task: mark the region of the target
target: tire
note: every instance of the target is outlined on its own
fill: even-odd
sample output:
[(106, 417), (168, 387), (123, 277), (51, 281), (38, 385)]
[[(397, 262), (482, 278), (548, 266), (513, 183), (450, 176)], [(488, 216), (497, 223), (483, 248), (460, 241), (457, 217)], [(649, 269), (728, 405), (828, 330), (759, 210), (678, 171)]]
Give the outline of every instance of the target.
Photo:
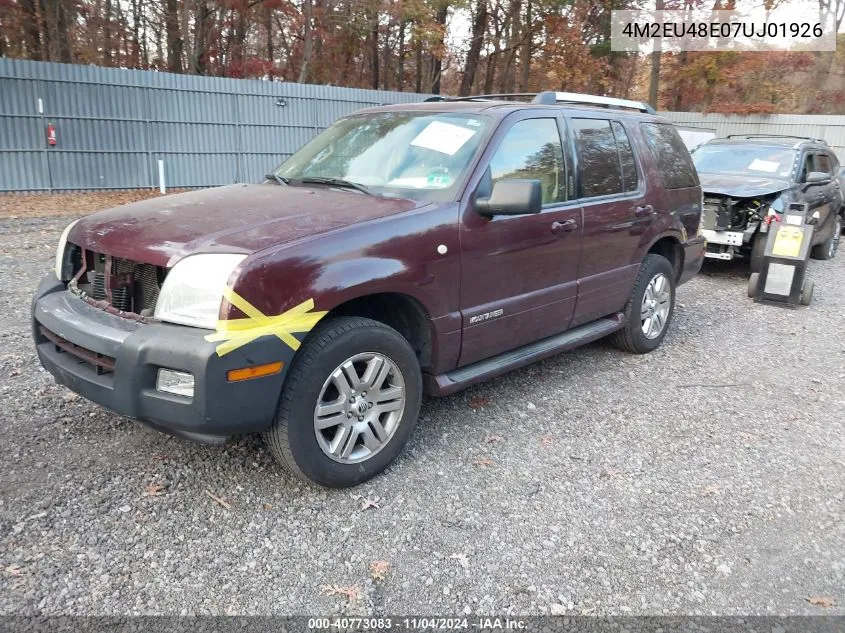
[[(624, 309), (624, 327), (612, 335), (612, 342), (619, 348), (630, 353), (641, 354), (650, 352), (657, 348), (664, 338), (670, 324), (674, 309), (675, 297), (675, 272), (670, 262), (659, 254), (648, 254), (643, 261), (633, 287), (631, 295)], [(650, 285), (662, 275), (665, 286), (661, 286), (661, 291), (658, 296), (667, 295), (668, 306), (658, 332), (652, 336), (647, 336), (643, 329), (646, 324), (642, 314), (654, 307), (647, 307), (645, 302), (647, 290), (651, 289), (653, 294), (655, 287)], [(658, 306), (663, 302), (658, 301)]]
[(747, 293), (749, 298), (756, 298), (758, 293), (759, 273), (755, 272), (751, 274), (748, 282)]
[(750, 257), (750, 272), (754, 273), (758, 273), (762, 271), (764, 260), (764, 255), (767, 239), (767, 234), (759, 233), (759, 232), (753, 236)]
[[(350, 487), (368, 480), (383, 471), (399, 454), (407, 442), (417, 422), (422, 392), (421, 370), (413, 348), (397, 331), (377, 321), (356, 317), (330, 318), (309, 335), (296, 355), (284, 385), (274, 423), (263, 435), (272, 454), (281, 465), (299, 478), (330, 488)], [(317, 401), (327, 404), (324, 416), (318, 418)], [(342, 367), (348, 364), (354, 369), (354, 379)], [(365, 383), (367, 368), (375, 377)], [(366, 398), (366, 384), (371, 385), (370, 398)], [(329, 455), (334, 445), (335, 457)], [(382, 370), (387, 372), (380, 381)]]
[(820, 244), (816, 245), (811, 252), (811, 258), (819, 260), (829, 260), (835, 257), (841, 237), (842, 227), (842, 219), (840, 215), (835, 217), (833, 230), (829, 238)]
[(813, 296), (814, 288), (814, 282), (807, 280), (805, 280), (802, 286), (802, 289), (800, 297), (800, 301), (801, 305), (808, 306), (811, 304)]

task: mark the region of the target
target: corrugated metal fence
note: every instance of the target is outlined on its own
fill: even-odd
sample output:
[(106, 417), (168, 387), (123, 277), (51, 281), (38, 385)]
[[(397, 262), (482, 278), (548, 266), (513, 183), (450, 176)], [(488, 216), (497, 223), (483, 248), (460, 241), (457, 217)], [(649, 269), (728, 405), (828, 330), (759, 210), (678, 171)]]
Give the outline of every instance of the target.
[(661, 112), (661, 114), (679, 125), (708, 128), (715, 130), (717, 136), (723, 137), (729, 134), (777, 134), (819, 138), (826, 140), (839, 158), (840, 163), (845, 164), (845, 115), (804, 115), (782, 114), (764, 116), (760, 115), (749, 115), (745, 116), (733, 115), (678, 112)]
[[(243, 80), (15, 60), (0, 58), (0, 191), (39, 191), (149, 188), (158, 187), (158, 160), (164, 160), (167, 187), (201, 187), (256, 180), (337, 118), (370, 105), (419, 101), (424, 95), (252, 80)], [(752, 116), (667, 112), (663, 114), (680, 125), (713, 128), (719, 136), (734, 133), (793, 134), (825, 138), (845, 165), (845, 116), (782, 115)], [(50, 122), (56, 127), (57, 145), (48, 146), (45, 129)]]
[[(167, 187), (198, 187), (257, 180), (338, 117), (372, 105), (419, 101), (421, 96), (415, 94), (252, 80), (243, 80), (15, 60), (0, 58), (0, 191), (36, 191), (149, 188), (158, 186), (158, 160), (164, 160)], [(57, 145), (47, 145), (46, 128), (51, 122), (56, 127)]]

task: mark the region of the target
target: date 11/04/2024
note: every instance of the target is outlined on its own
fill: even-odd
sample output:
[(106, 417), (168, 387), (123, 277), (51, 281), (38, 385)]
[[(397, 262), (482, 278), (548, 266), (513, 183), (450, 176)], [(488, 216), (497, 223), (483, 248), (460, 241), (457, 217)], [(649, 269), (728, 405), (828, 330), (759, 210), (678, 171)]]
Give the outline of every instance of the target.
[(370, 618), (343, 617), (339, 618), (309, 618), (308, 623), (308, 630), (340, 630), (344, 631), (361, 630), (381, 631), (391, 629), (416, 631), (429, 630), (524, 630), (526, 625), (524, 620), (498, 617), (454, 618), (419, 617), (393, 618), (386, 617)]

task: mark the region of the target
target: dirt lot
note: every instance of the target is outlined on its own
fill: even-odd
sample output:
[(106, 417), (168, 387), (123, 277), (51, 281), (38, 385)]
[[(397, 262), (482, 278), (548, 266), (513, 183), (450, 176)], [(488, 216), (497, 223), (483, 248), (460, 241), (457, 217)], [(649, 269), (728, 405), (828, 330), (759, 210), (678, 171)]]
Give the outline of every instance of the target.
[(747, 299), (740, 267), (713, 267), (679, 290), (676, 317), (662, 349), (642, 358), (623, 354), (599, 342), (448, 398), (424, 402), (420, 425), (403, 457), (383, 476), (352, 492), (317, 490), (284, 476), (255, 436), (212, 449), (171, 438), (88, 403), (55, 384), (37, 363), (29, 335), (29, 300), (41, 276), (49, 270), (65, 217), (0, 218), (0, 343), (0, 429), (4, 445), (0, 483), (0, 614), (254, 613), (717, 614), (778, 613), (845, 614), (845, 338), (845, 258), (811, 265), (818, 292), (813, 307), (790, 311), (757, 305)]

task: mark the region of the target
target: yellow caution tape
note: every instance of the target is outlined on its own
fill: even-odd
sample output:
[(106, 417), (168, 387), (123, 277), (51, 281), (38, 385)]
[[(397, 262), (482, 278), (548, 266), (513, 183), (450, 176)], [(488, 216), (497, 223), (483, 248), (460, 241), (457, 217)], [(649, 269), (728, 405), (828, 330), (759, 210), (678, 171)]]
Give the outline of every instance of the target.
[(313, 312), (314, 300), (310, 299), (277, 316), (267, 316), (233, 291), (228, 285), (224, 290), (223, 295), (231, 304), (246, 314), (246, 318), (223, 320), (218, 321), (215, 333), (205, 336), (205, 340), (210, 342), (225, 341), (216, 347), (217, 355), (222, 356), (243, 346), (262, 336), (273, 334), (294, 350), (298, 350), (300, 343), (293, 333), (308, 333), (327, 312)]

